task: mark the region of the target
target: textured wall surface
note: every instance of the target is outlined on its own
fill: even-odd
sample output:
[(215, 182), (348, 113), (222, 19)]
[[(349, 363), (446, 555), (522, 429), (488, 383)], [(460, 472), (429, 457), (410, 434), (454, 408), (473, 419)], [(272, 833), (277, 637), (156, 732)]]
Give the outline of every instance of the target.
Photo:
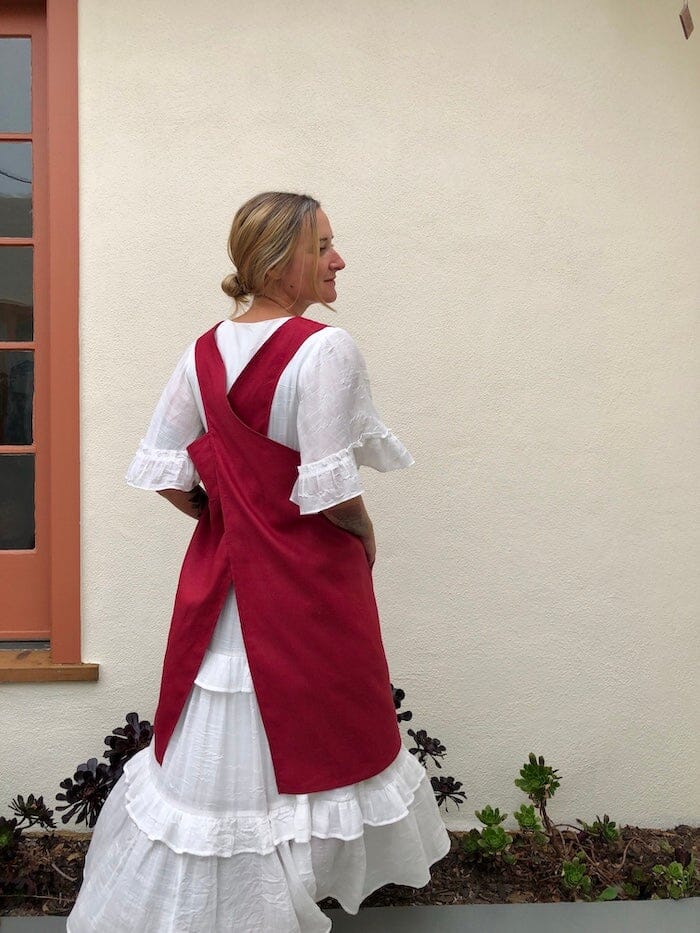
[(626, 0), (511, 0), (504, 4), (356, 0), (336, 6), (310, 0), (104, 2), (80, 0), (83, 658), (101, 664), (98, 684), (9, 686), (3, 690), (1, 808), (16, 792), (52, 795), (77, 763), (102, 752), (102, 737), (132, 709), (152, 719), (178, 567), (192, 526), (159, 497), (126, 488), (123, 475), (165, 381), (189, 341), (229, 311), (218, 281), (230, 270), (224, 245), (234, 209), (251, 194), (270, 188), (308, 190), (324, 202), (348, 268), (339, 276), (337, 311), (309, 315), (349, 329), (365, 352), (378, 409), (417, 459), (411, 470), (383, 475), (365, 471), (367, 502), (380, 546), (375, 579), (393, 680), (405, 689), (415, 724), (442, 738), (449, 752), (443, 772), (463, 780), (469, 804), (446, 815), (452, 827), (470, 824), (474, 809), (489, 802), (511, 812), (522, 800), (512, 781), (530, 750), (543, 754), (564, 776), (552, 809), (561, 820), (607, 812), (620, 821), (658, 827), (698, 821), (698, 456), (698, 299), (700, 291), (700, 35), (684, 41), (676, 3)]

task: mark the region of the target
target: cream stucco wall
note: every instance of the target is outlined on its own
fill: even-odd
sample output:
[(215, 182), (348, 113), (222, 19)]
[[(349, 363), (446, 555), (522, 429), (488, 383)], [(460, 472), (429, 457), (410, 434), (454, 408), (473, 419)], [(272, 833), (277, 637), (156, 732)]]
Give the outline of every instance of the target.
[(487, 801), (511, 812), (522, 800), (512, 781), (530, 749), (545, 755), (564, 775), (553, 809), (562, 820), (608, 813), (620, 821), (659, 827), (698, 821), (698, 447), (698, 320), (700, 224), (700, 35), (684, 41), (675, 0), (507, 0), (503, 3), (350, 0), (347, 4), (161, 0), (80, 0), (82, 500), (84, 658), (102, 665), (95, 685), (18, 685), (3, 689), (2, 799), (32, 791), (52, 797), (75, 764), (103, 751), (102, 738), (131, 708), (151, 719), (178, 567), (192, 526), (157, 496), (127, 489), (122, 477), (164, 382), (187, 343), (228, 311), (218, 283), (228, 269), (224, 243), (232, 212), (245, 197), (269, 187), (309, 191), (323, 200), (346, 261), (336, 313), (310, 315), (349, 329), (365, 351), (378, 408), (417, 459), (412, 470), (383, 475), (366, 472), (366, 499), (378, 532), (377, 592), (393, 679), (406, 690), (416, 722), (448, 745), (445, 772), (463, 780), (470, 801), (449, 823), (464, 827)]

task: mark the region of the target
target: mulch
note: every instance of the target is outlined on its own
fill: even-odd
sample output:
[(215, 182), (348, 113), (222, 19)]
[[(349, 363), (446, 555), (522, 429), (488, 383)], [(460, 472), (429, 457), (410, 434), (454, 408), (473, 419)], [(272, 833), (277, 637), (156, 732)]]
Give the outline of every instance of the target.
[[(517, 860), (510, 865), (499, 858), (470, 859), (462, 850), (459, 839), (464, 833), (451, 833), (452, 847), (447, 856), (433, 867), (429, 884), (419, 890), (397, 885), (387, 885), (369, 896), (362, 906), (398, 906), (525, 903), (544, 903), (577, 900), (577, 895), (565, 888), (562, 882), (560, 860), (549, 848), (538, 845), (530, 837), (515, 832), (511, 849)], [(592, 900), (607, 886), (636, 883), (641, 900), (660, 893), (653, 883), (652, 867), (657, 864), (667, 864), (688, 850), (700, 863), (700, 829), (682, 825), (671, 831), (622, 827), (619, 841), (606, 843), (575, 831), (562, 833), (570, 855), (583, 849), (587, 855), (588, 870), (593, 882), (591, 893)]]
[[(561, 875), (561, 859), (547, 846), (536, 843), (530, 836), (514, 831), (510, 852), (516, 859), (510, 863), (499, 857), (468, 857), (462, 848), (459, 840), (465, 833), (451, 832), (452, 846), (447, 856), (433, 867), (431, 882), (421, 889), (388, 884), (365, 899), (362, 907), (554, 902), (578, 899), (577, 895), (564, 887)], [(24, 833), (12, 858), (0, 861), (0, 916), (20, 916), (48, 914), (65, 915), (69, 913), (80, 886), (89, 835), (61, 831), (48, 833)], [(562, 844), (570, 855), (584, 850), (592, 885), (590, 897), (594, 899), (607, 885), (636, 884), (639, 899), (662, 895), (651, 871), (654, 865), (686, 860), (691, 853), (700, 864), (700, 828), (681, 825), (671, 831), (622, 826), (619, 839), (609, 843), (574, 829), (561, 831)], [(338, 906), (331, 898), (320, 905), (327, 908)]]

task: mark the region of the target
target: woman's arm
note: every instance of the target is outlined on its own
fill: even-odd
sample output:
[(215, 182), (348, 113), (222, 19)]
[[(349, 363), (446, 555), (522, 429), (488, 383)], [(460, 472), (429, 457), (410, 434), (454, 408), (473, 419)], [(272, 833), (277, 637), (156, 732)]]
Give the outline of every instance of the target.
[(158, 494), (162, 496), (174, 506), (187, 515), (195, 519), (199, 519), (207, 503), (207, 495), (204, 489), (199, 485), (189, 491), (185, 491), (174, 489), (169, 489), (157, 490)]
[(360, 495), (328, 509), (322, 510), (322, 514), (339, 527), (361, 538), (366, 553), (369, 565), (373, 567), (376, 557), (376, 547), (373, 526)]

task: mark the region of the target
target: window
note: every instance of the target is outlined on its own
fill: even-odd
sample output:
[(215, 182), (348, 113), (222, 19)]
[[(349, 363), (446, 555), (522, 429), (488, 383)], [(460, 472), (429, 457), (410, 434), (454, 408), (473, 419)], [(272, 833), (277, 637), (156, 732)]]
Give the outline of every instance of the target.
[(78, 375), (77, 76), (77, 0), (0, 0), (0, 680), (96, 679), (98, 666), (80, 664)]

